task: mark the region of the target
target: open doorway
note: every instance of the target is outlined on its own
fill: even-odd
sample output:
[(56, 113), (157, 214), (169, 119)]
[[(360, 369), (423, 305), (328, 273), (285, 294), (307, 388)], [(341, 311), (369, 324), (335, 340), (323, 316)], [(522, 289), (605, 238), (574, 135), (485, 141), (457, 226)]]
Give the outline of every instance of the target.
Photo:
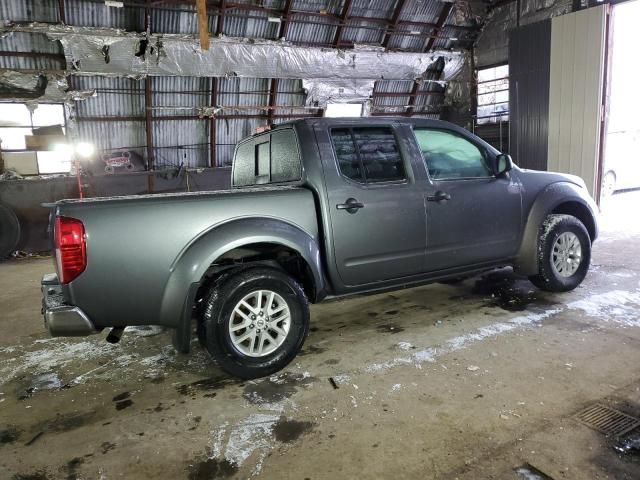
[(610, 25), (608, 93), (608, 104), (602, 167), (600, 203), (603, 215), (602, 222), (605, 229), (612, 229), (617, 231), (640, 232), (640, 141), (640, 96), (637, 85), (638, 66), (637, 61), (637, 27), (640, 23), (640, 0), (634, 0), (613, 6)]

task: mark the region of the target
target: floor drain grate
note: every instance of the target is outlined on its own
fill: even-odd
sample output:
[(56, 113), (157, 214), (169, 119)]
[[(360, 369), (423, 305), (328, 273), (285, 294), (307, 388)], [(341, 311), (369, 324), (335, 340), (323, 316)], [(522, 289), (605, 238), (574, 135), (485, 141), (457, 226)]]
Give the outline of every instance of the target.
[(640, 419), (634, 417), (614, 409), (598, 404), (594, 404), (575, 415), (576, 419), (587, 426), (608, 436), (619, 436), (639, 426), (640, 426)]

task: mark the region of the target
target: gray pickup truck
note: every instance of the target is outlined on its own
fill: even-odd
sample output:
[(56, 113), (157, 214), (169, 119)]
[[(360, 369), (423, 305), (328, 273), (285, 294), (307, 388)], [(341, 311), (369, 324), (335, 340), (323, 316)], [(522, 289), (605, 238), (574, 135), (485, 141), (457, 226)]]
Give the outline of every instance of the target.
[(232, 190), (225, 191), (60, 201), (52, 206), (51, 225), (57, 273), (45, 276), (42, 282), (44, 322), (53, 336), (85, 335), (112, 328), (107, 340), (117, 341), (127, 325), (160, 325), (173, 329), (173, 343), (178, 352), (189, 352), (194, 324), (199, 340), (224, 371), (244, 379), (270, 375), (287, 365), (300, 350), (309, 330), (309, 304), (334, 296), (396, 288), (468, 276), (508, 265), (546, 291), (569, 291), (581, 283), (589, 269), (591, 246), (597, 235), (596, 206), (581, 179), (570, 175), (518, 169), (508, 157), (462, 128), (442, 121), (392, 118), (342, 119), (314, 118), (287, 123), (245, 139), (236, 146), (232, 171)]

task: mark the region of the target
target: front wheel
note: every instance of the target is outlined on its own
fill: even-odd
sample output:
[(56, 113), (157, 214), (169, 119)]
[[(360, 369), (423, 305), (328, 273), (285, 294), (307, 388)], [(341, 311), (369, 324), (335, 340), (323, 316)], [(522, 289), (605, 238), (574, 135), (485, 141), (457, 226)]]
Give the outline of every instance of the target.
[(591, 252), (591, 242), (588, 232), (582, 222), (570, 215), (555, 214), (548, 216), (542, 226), (538, 243), (538, 260), (539, 274), (530, 277), (530, 281), (540, 289), (553, 292), (566, 292), (574, 289), (583, 281), (589, 268)]
[(301, 285), (280, 269), (256, 267), (229, 272), (219, 277), (207, 296), (202, 322), (206, 348), (222, 369), (232, 375), (245, 379), (267, 376), (284, 368), (299, 352), (309, 331), (309, 312), (307, 299)]

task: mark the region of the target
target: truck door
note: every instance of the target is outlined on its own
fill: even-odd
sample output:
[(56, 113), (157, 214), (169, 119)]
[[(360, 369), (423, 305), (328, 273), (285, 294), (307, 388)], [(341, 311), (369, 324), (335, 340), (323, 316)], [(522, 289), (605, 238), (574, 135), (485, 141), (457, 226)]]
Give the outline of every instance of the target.
[(331, 148), (321, 148), (329, 211), (333, 256), (338, 274), (345, 286), (361, 285), (416, 274), (423, 271), (426, 239), (426, 227), (422, 189), (416, 184), (410, 159), (402, 147), (401, 137), (395, 127), (389, 126), (360, 127), (348, 126), (319, 129), (316, 134), (323, 145)]
[(451, 130), (439, 128), (425, 128), (415, 127), (414, 131), (418, 145), (423, 154), (429, 176), (425, 190), (427, 230), (426, 270), (430, 272), (461, 266), (468, 266), (514, 257), (522, 229), (520, 183), (512, 173), (500, 178), (494, 176), (491, 161), (492, 154), (473, 137)]

